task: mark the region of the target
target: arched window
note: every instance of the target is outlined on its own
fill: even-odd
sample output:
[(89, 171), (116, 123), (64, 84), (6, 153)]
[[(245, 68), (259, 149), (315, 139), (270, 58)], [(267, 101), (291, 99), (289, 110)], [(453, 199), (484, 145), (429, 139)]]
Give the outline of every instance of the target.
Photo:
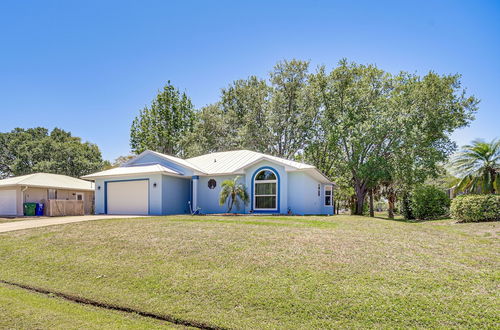
[(254, 210), (277, 210), (277, 197), (278, 199), (277, 186), (278, 182), (276, 173), (273, 171), (268, 169), (264, 169), (256, 174), (254, 181), (254, 197), (253, 204)]

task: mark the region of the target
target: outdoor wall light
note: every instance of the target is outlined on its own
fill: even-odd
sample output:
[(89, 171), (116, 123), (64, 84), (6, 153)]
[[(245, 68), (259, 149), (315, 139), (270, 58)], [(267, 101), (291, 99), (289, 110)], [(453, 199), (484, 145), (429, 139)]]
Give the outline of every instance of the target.
[(157, 184), (155, 183), (154, 182), (153, 187), (155, 187), (156, 189)]
[(97, 189), (100, 190), (101, 190), (101, 186), (98, 186)]

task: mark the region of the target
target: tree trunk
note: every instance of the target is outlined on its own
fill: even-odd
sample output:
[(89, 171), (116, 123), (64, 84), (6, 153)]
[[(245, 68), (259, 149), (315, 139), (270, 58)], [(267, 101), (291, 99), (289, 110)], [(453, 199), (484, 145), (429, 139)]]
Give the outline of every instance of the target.
[(388, 218), (390, 219), (394, 219), (394, 212), (395, 196), (394, 192), (391, 190), (388, 195)]
[(369, 209), (370, 214), (370, 217), (374, 217), (374, 208), (373, 193), (373, 189), (370, 189), (369, 192), (369, 205), (370, 211)]
[(365, 184), (360, 182), (361, 181), (356, 181), (355, 186), (356, 201), (356, 205), (354, 214), (357, 215), (363, 215), (363, 211), (364, 203), (367, 192), (366, 186)]
[(233, 196), (231, 196), (231, 201), (229, 206), (228, 213), (230, 213), (232, 209), (234, 203), (235, 197)]
[(351, 195), (349, 200), (348, 201), (348, 207), (350, 211), (350, 214), (353, 215), (355, 214), (356, 204), (356, 197), (355, 195)]

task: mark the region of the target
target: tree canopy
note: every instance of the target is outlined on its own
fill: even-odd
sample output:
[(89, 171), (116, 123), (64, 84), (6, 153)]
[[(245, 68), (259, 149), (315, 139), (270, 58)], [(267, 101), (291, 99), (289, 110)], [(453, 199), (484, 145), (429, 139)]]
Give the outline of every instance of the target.
[(185, 93), (182, 93), (169, 82), (164, 87), (162, 91), (157, 94), (150, 107), (145, 107), (134, 120), (131, 127), (131, 135), (130, 144), (134, 153), (140, 153), (148, 149), (173, 155), (183, 156), (185, 153), (185, 138), (192, 129), (194, 123), (195, 115), (194, 108), (190, 99)]
[(457, 191), (468, 191), (476, 193), (489, 193), (494, 194), (500, 192), (500, 140), (494, 140), (488, 143), (480, 140), (474, 140), (471, 145), (463, 146), (460, 152), (456, 154), (451, 163), (451, 169), (462, 179), (456, 186)]
[(315, 103), (314, 95), (309, 82), (311, 75), (309, 71), (309, 63), (305, 61), (293, 60), (280, 62), (274, 67), (267, 80), (252, 76), (246, 79), (237, 80), (222, 90), (220, 100), (216, 103), (201, 109), (197, 116), (198, 120), (190, 139), (188, 154), (194, 156), (208, 152), (241, 149), (248, 149), (290, 159), (298, 156), (312, 138), (319, 115), (319, 104)]
[(387, 196), (390, 204), (394, 205), (396, 193), (403, 192), (412, 186), (438, 174), (441, 166), (457, 147), (449, 135), (458, 128), (468, 125), (477, 109), (478, 99), (466, 94), (460, 83), (460, 74), (440, 75), (432, 71), (423, 76), (405, 72), (391, 74), (373, 65), (364, 65), (342, 60), (330, 72), (323, 65), (311, 73), (308, 61), (293, 60), (277, 63), (265, 79), (254, 76), (234, 81), (221, 91), (220, 100), (195, 112), (188, 97), (169, 84), (148, 109), (144, 109), (132, 125), (131, 143), (136, 153), (147, 148), (176, 155), (195, 156), (206, 153), (239, 149), (248, 149), (290, 159), (300, 160), (313, 164), (345, 190), (354, 193), (351, 197), (356, 215), (362, 213), (367, 193), (376, 191)]
[[(423, 77), (403, 72), (394, 76), (372, 65), (361, 65), (343, 60), (328, 74), (323, 67), (319, 69), (314, 79), (317, 94), (323, 107), (324, 114), (320, 131), (324, 138), (311, 146), (312, 152), (305, 151), (312, 162), (320, 168), (325, 165), (324, 157), (337, 158), (337, 161), (327, 163), (327, 170), (348, 175), (356, 195), (356, 214), (362, 213), (366, 195), (369, 189), (383, 183), (390, 187), (411, 185), (417, 182), (423, 182), (427, 177), (437, 174), (438, 165), (445, 160), (457, 147), (448, 137), (455, 129), (467, 125), (476, 109), (477, 101), (474, 97), (468, 96), (460, 89), (459, 75), (446, 75), (440, 76), (432, 72)], [(324, 144), (324, 151), (317, 153), (318, 144)]]
[(67, 175), (77, 177), (101, 170), (103, 166), (103, 162), (100, 150), (97, 145), (87, 142), (82, 142), (80, 138), (72, 136), (71, 133), (55, 127), (50, 133), (48, 129), (40, 127), (26, 129), (16, 128), (10, 132), (4, 133), (0, 133), (0, 178), (30, 174), (38, 172), (43, 172)]

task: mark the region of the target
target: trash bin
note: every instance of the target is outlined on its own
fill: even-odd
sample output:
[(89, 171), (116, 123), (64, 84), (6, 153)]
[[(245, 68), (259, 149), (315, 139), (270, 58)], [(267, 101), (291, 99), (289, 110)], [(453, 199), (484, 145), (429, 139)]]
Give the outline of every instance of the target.
[(44, 204), (42, 203), (37, 203), (36, 206), (35, 211), (35, 215), (38, 216), (43, 216), (44, 214)]
[(24, 203), (24, 215), (27, 216), (35, 216), (36, 212), (36, 207), (37, 203)]

